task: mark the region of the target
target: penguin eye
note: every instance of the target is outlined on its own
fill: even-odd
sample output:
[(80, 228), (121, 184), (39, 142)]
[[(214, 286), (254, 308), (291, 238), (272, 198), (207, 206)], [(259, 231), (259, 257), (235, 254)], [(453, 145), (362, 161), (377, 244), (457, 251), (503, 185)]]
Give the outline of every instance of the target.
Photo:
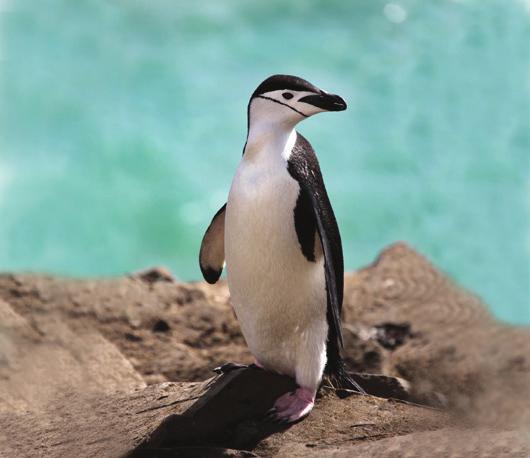
[(293, 94), (288, 92), (283, 92), (285, 93), (282, 93), (283, 98), (287, 99), (288, 100), (293, 98)]

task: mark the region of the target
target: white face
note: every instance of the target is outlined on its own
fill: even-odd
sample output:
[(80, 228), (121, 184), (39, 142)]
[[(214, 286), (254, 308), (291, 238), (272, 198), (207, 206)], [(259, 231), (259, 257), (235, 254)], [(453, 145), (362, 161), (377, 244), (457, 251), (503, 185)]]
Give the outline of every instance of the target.
[(302, 120), (315, 114), (326, 111), (336, 111), (336, 109), (328, 109), (324, 108), (325, 104), (315, 105), (306, 101), (301, 100), (308, 96), (323, 99), (338, 97), (324, 92), (318, 93), (307, 91), (298, 91), (286, 89), (271, 91), (255, 96), (252, 100), (250, 106), (250, 124), (266, 122), (266, 123), (281, 124), (292, 127)]

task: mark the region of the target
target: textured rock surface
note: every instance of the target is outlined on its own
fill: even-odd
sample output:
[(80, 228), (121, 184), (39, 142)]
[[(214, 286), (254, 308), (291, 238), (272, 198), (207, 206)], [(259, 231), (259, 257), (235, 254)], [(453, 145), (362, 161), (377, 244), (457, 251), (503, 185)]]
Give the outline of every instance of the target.
[(385, 249), (373, 265), (346, 277), (345, 312), (345, 353), (353, 370), (387, 376), (373, 376), (365, 382), (375, 394), (409, 399), (407, 403), (378, 397), (353, 395), (341, 400), (326, 383), (313, 413), (305, 420), (287, 429), (264, 420), (275, 396), (292, 388), (292, 380), (256, 369), (240, 370), (212, 378), (211, 369), (227, 361), (252, 362), (229, 304), (226, 285), (186, 284), (175, 282), (167, 271), (156, 269), (117, 279), (77, 280), (31, 275), (0, 275), (0, 456), (155, 456), (530, 456), (530, 330), (502, 325), (491, 318), (477, 297), (464, 291), (434, 268), (426, 259), (402, 243)]

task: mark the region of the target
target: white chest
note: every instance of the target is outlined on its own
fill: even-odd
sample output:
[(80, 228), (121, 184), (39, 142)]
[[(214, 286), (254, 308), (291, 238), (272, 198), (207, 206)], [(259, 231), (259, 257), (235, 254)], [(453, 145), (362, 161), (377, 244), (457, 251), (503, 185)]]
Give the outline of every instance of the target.
[[(319, 353), (326, 337), (327, 325), (325, 320), (326, 304), (323, 259), (319, 258), (316, 263), (308, 261), (302, 253), (295, 227), (294, 211), (300, 190), (299, 183), (289, 175), (284, 155), (265, 150), (259, 152), (270, 155), (242, 161), (233, 180), (227, 204), (225, 220), (225, 255), (228, 281), (232, 303), (251, 351), (261, 362), (286, 373), (292, 370), (298, 357), (299, 348), (306, 346), (305, 340), (309, 334), (318, 341)], [(283, 350), (278, 350), (278, 345), (283, 346)]]
[(279, 269), (283, 270), (295, 261), (304, 262), (301, 254), (294, 223), (294, 210), (299, 193), (299, 184), (288, 174), (286, 162), (282, 160), (252, 161), (243, 160), (239, 167), (233, 180), (228, 200), (225, 224), (225, 246), (228, 275), (238, 273), (239, 278), (243, 274), (248, 281), (249, 276), (270, 276)]

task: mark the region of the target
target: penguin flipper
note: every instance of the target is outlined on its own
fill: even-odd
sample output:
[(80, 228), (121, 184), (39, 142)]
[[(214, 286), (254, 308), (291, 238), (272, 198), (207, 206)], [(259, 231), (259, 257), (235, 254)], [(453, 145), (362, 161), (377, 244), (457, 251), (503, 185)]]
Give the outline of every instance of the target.
[(327, 299), (327, 320), (329, 327), (327, 343), (327, 361), (325, 372), (330, 376), (335, 387), (365, 393), (361, 386), (347, 374), (341, 354), (343, 343), (341, 325), (341, 319), (344, 285), (344, 269), (341, 238), (339, 230), (321, 173), (317, 158), (311, 145), (302, 135), (298, 134), (296, 142), (288, 162), (288, 170), (291, 175), (298, 183), (300, 187), (299, 207), (295, 208), (295, 220), (298, 214), (301, 229), (302, 225), (308, 234), (297, 228), (297, 232), (303, 253), (307, 256), (307, 251), (314, 256), (313, 245), (308, 246), (306, 241), (314, 239), (314, 231), (318, 234), (324, 257), (324, 263)]
[(341, 314), (343, 298), (344, 280), (344, 272), (342, 246), (339, 229), (334, 214), (333, 209), (329, 200), (316, 156), (310, 144), (303, 136), (298, 133), (296, 142), (288, 162), (288, 170), (291, 176), (299, 183), (300, 189), (313, 214), (313, 223), (321, 243), (324, 259), (327, 300), (327, 320), (329, 325), (328, 346), (328, 364), (331, 357), (340, 360), (340, 350), (343, 345), (341, 326)]
[(208, 283), (213, 284), (217, 282), (222, 272), (225, 259), (224, 242), (224, 234), (225, 218), (226, 202), (218, 211), (213, 218), (202, 240), (199, 257), (200, 268), (204, 278)]

